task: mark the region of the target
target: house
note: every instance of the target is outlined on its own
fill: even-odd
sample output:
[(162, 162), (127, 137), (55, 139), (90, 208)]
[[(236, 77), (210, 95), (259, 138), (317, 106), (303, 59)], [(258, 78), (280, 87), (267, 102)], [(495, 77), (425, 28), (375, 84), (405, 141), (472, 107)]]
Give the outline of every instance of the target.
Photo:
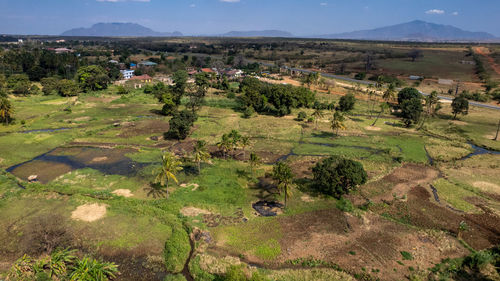
[(115, 60), (109, 60), (108, 63), (115, 64), (119, 64), (119, 62)]
[(157, 65), (158, 64), (150, 61), (142, 61), (138, 63), (138, 66), (141, 67), (153, 67)]
[(132, 70), (120, 70), (120, 72), (125, 80), (128, 80), (132, 78), (133, 76), (134, 78), (134, 72), (136, 71)]
[(475, 61), (463, 60), (462, 59), (461, 64), (475, 65), (476, 64)]
[(414, 75), (409, 76), (409, 79), (412, 80), (419, 80), (423, 79), (423, 77)]
[(243, 71), (238, 69), (233, 69), (225, 71), (222, 73), (225, 74), (228, 78), (233, 79), (242, 77), (243, 73)]
[(206, 73), (217, 73), (215, 71), (209, 68), (203, 68), (202, 67), (201, 72)]
[(145, 74), (145, 75), (138, 76), (134, 76), (130, 78), (130, 80), (135, 82), (142, 83), (148, 83), (152, 82), (152, 77), (148, 76), (150, 75)]
[(73, 51), (73, 50), (66, 48), (55, 48), (54, 50), (56, 54), (72, 53)]

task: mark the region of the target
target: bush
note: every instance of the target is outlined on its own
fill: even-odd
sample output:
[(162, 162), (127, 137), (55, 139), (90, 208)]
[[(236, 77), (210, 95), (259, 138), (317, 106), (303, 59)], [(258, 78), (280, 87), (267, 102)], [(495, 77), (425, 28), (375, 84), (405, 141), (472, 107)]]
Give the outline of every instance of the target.
[(303, 111), (302, 111), (298, 113), (297, 119), (298, 121), (302, 121), (306, 119), (307, 118), (307, 114)]
[(332, 156), (318, 163), (313, 167), (314, 185), (317, 190), (322, 193), (340, 198), (342, 195), (347, 194), (357, 186), (366, 183), (367, 177), (366, 171), (364, 169), (362, 164), (358, 162), (338, 156)]
[(117, 87), (117, 94), (120, 95), (126, 95), (130, 93), (131, 91), (130, 89), (124, 86), (121, 85)]
[(168, 239), (165, 244), (164, 253), (165, 263), (167, 271), (174, 273), (178, 273), (182, 271), (184, 265), (189, 257), (190, 251), (190, 244), (188, 235), (186, 231), (180, 226), (173, 226), (172, 233)]
[(351, 93), (341, 97), (339, 101), (338, 108), (341, 112), (346, 112), (350, 111), (355, 108), (354, 107), (356, 100), (355, 96)]
[(243, 117), (246, 118), (251, 118), (255, 113), (255, 109), (254, 111), (253, 107), (249, 106), (250, 107), (246, 107), (246, 108), (243, 112)]
[(176, 111), (174, 112), (172, 118), (169, 122), (170, 127), (168, 131), (165, 136), (167, 138), (172, 138), (176, 139), (181, 140), (185, 139), (189, 134), (190, 130), (194, 123), (197, 119), (197, 114), (187, 110), (180, 111), (182, 112)]
[(414, 88), (403, 88), (398, 94), (398, 104), (400, 105), (405, 101), (407, 101), (415, 98), (416, 99), (422, 99), (422, 96), (418, 90)]
[(181, 274), (176, 274), (174, 275), (168, 275), (165, 277), (163, 281), (186, 281), (186, 278)]
[(403, 258), (403, 260), (413, 260), (413, 257), (411, 253), (404, 251), (402, 251), (400, 252)]
[(343, 198), (340, 198), (336, 203), (336, 207), (340, 210), (344, 212), (352, 212), (354, 209), (354, 207), (351, 201), (347, 199)]

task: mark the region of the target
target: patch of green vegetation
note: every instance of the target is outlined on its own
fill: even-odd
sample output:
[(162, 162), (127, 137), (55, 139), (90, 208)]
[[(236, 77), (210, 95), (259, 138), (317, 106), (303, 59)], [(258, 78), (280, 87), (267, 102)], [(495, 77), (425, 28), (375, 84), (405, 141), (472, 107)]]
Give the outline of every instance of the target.
[(266, 260), (272, 260), (281, 254), (281, 248), (278, 242), (282, 236), (280, 223), (275, 220), (267, 218), (257, 218), (244, 224), (221, 227), (216, 230), (216, 236), (220, 239), (225, 240), (227, 245), (232, 248), (232, 249), (242, 253), (248, 252)]
[(466, 197), (473, 197), (477, 195), (461, 186), (462, 185), (455, 184), (445, 179), (439, 179), (432, 184), (437, 190), (440, 198), (449, 203), (453, 207), (457, 209), (461, 210), (465, 212), (477, 212), (478, 210), (474, 205), (466, 201)]
[(186, 278), (181, 274), (173, 274), (175, 275), (170, 274), (166, 276), (163, 280), (164, 281), (186, 281)]
[(139, 151), (132, 153), (128, 153), (124, 155), (136, 162), (143, 163), (153, 163), (157, 162), (158, 163), (161, 161), (162, 151), (158, 149), (140, 149)]
[(406, 251), (401, 251), (400, 253), (403, 258), (403, 260), (413, 260), (413, 258), (412, 254)]
[(165, 244), (164, 252), (166, 269), (170, 272), (178, 273), (182, 270), (189, 256), (190, 250), (190, 246), (189, 237), (187, 233), (182, 226), (177, 225), (176, 227), (172, 228), (172, 232)]

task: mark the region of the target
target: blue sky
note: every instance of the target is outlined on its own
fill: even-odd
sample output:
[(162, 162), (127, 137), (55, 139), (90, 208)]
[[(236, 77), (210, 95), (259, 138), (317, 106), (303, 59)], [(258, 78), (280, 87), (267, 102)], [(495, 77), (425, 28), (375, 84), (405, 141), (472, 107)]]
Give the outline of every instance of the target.
[(187, 35), (218, 34), (233, 30), (252, 30), (277, 29), (291, 32), (295, 35), (311, 35), (335, 33), (378, 27), (406, 22), (418, 19), (437, 23), (453, 25), (471, 31), (486, 31), (500, 37), (500, 0), (322, 0), (105, 0), (0, 0), (0, 34), (59, 34), (66, 30), (77, 27), (88, 27), (97, 22), (135, 22), (151, 28), (156, 31), (179, 31)]

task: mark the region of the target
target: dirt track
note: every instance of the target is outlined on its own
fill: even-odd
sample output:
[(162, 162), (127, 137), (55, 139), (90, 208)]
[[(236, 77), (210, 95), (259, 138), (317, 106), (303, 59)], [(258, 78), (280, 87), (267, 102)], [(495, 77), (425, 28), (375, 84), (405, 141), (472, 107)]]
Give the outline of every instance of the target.
[(500, 65), (496, 64), (494, 60), (490, 55), (489, 57), (489, 51), (483, 47), (478, 47), (474, 48), (474, 50), (475, 52), (485, 57), (488, 61), (493, 70), (499, 75), (500, 75)]

